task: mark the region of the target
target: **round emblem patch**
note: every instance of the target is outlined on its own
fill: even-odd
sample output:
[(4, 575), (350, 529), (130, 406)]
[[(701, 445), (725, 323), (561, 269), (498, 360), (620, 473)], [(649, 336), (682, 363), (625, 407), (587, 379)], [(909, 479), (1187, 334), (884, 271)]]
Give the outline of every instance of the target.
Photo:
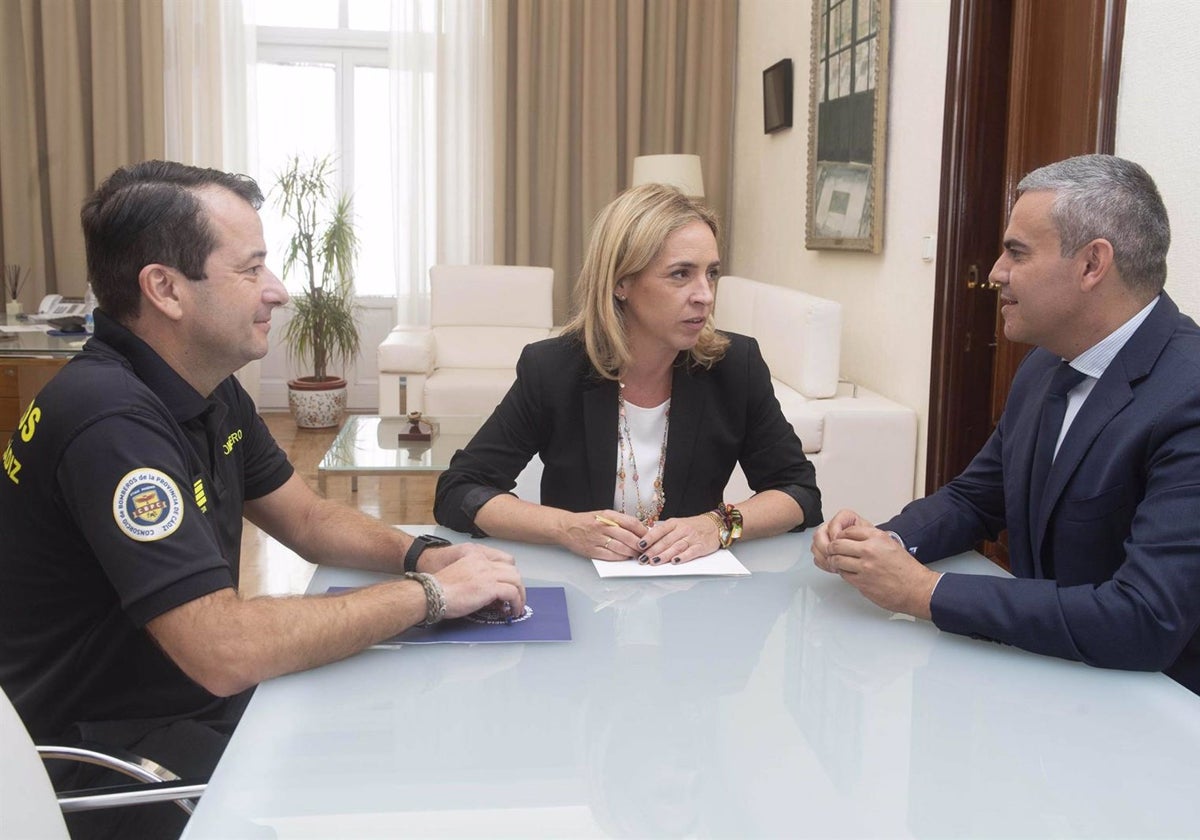
[(184, 508), (178, 486), (160, 470), (141, 468), (127, 473), (120, 481), (113, 498), (113, 512), (116, 523), (131, 538), (138, 541), (154, 541), (167, 536), (176, 530), (182, 521)]

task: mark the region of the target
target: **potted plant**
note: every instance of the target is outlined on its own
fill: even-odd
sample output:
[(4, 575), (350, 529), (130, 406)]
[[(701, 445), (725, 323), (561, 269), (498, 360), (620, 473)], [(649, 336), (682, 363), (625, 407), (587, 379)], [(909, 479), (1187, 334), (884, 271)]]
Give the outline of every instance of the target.
[(360, 347), (353, 283), (358, 244), (349, 196), (337, 193), (333, 181), (333, 162), (330, 156), (305, 161), (294, 155), (276, 179), (272, 192), (277, 207), (293, 228), (285, 246), (283, 273), (285, 278), (299, 270), (304, 290), (291, 298), (293, 314), (282, 335), (291, 358), (313, 373), (288, 381), (289, 405), (298, 427), (321, 428), (339, 425), (346, 407), (346, 383), (343, 377), (329, 374), (329, 367), (344, 368), (345, 363), (357, 357)]

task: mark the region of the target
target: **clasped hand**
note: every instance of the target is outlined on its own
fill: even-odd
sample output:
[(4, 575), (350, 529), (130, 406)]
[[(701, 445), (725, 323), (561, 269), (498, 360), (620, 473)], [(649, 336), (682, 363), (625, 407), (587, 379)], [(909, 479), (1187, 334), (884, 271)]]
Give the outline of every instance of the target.
[(931, 596), (940, 574), (930, 570), (910, 555), (900, 543), (851, 510), (842, 510), (814, 532), (812, 551), (815, 565), (822, 570), (839, 575), (874, 603), (886, 609), (929, 619)]
[(611, 510), (567, 514), (560, 542), (565, 548), (580, 556), (608, 561), (635, 559), (644, 564), (683, 563), (710, 554), (721, 546), (716, 525), (712, 518), (705, 515), (667, 519), (648, 527), (634, 517)]

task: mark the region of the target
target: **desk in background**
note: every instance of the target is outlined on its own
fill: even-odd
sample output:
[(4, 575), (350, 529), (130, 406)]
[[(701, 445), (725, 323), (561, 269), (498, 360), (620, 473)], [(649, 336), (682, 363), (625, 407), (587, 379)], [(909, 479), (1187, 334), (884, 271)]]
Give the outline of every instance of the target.
[[(52, 336), (45, 332), (22, 332), (15, 333), (15, 337), (0, 340), (0, 442), (0, 449), (4, 446), (30, 401), (72, 356), (79, 352), (87, 335), (76, 336), (72, 338)], [(29, 322), (12, 319), (0, 313), (0, 330), (11, 325), (30, 326)]]
[[(1200, 832), (1200, 699), (1160, 674), (1106, 671), (943, 633), (928, 623), (891, 618), (838, 578), (812, 567), (808, 533), (738, 544), (736, 554), (754, 575), (735, 579), (600, 580), (589, 563), (560, 549), (487, 541), (516, 555), (528, 585), (564, 585), (574, 640), (565, 644), (431, 646), (369, 651), (334, 665), (269, 681), (259, 688), (184, 836), (201, 838), (466, 836), (555, 837), (621, 836), (836, 837), (1180, 837)], [(313, 579), (313, 592), (335, 584), (362, 584), (382, 576), (322, 568)], [(1004, 574), (977, 554), (944, 561), (935, 568)]]

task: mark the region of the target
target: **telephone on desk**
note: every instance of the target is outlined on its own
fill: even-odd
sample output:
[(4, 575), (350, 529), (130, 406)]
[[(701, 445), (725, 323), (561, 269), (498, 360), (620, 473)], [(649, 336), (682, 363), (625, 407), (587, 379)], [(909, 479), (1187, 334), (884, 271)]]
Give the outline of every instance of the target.
[(65, 298), (61, 295), (55, 294), (47, 294), (40, 303), (37, 312), (27, 316), (30, 321), (49, 322), (54, 319), (72, 316), (82, 318), (86, 313), (86, 307), (82, 298)]

